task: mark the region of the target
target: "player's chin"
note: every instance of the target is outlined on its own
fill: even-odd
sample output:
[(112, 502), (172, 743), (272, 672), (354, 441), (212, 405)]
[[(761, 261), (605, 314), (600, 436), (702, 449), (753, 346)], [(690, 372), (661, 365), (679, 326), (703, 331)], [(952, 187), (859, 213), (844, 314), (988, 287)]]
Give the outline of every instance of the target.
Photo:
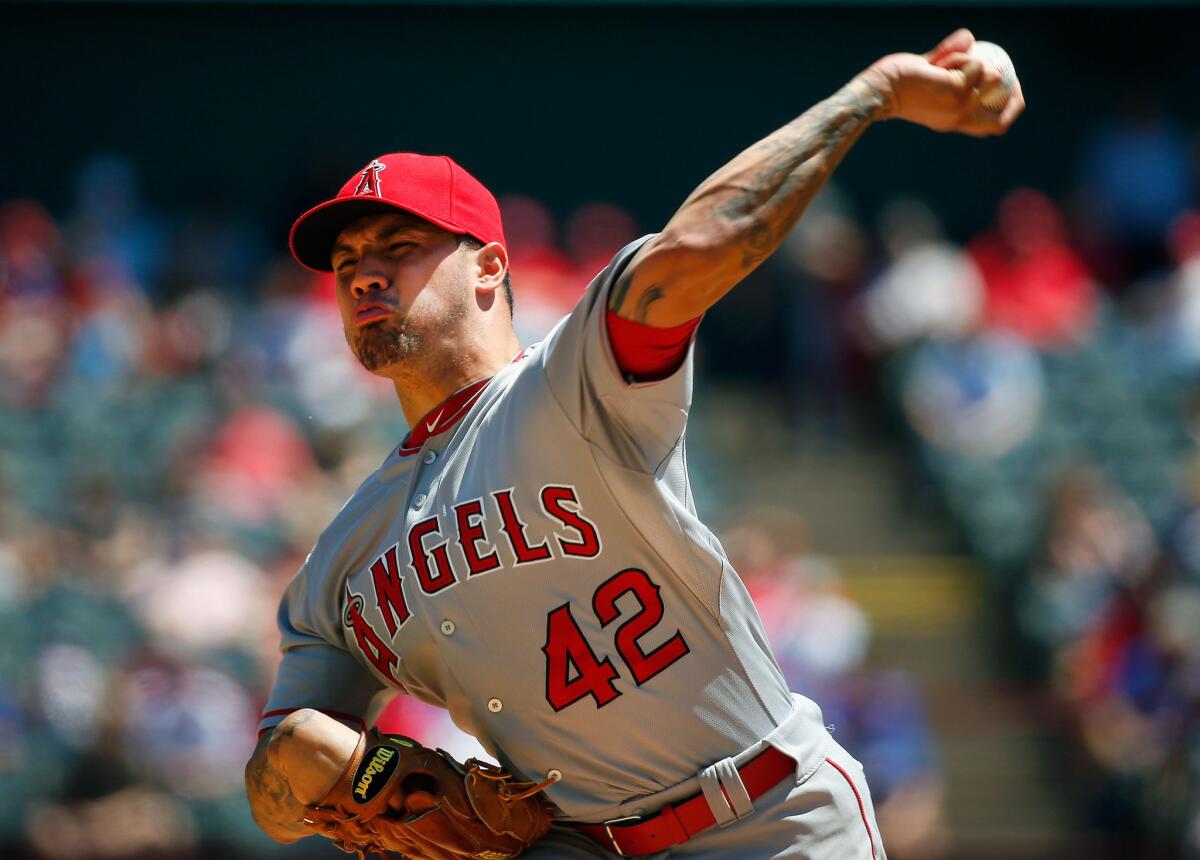
[(387, 320), (377, 322), (354, 330), (353, 334), (348, 336), (352, 350), (362, 366), (371, 373), (383, 376), (390, 376), (389, 370), (404, 362), (411, 355), (419, 349), (419, 338), (404, 332), (391, 325), (386, 325)]
[(392, 378), (399, 363), (389, 357), (380, 356), (376, 354), (355, 351), (356, 357), (363, 369), (375, 375), (386, 378)]

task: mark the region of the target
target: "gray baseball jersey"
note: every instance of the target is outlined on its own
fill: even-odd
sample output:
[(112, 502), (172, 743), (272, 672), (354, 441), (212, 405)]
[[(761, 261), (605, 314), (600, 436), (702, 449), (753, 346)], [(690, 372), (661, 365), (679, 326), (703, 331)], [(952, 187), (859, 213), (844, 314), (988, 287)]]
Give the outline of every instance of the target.
[(659, 793), (766, 738), (798, 761), (799, 773), (817, 767), (830, 740), (816, 705), (790, 692), (770, 652), (758, 613), (715, 536), (696, 517), (686, 470), (684, 432), (691, 396), (692, 358), (665, 380), (633, 384), (620, 376), (605, 328), (608, 291), (645, 237), (626, 246), (590, 285), (573, 312), (502, 371), (457, 393), (413, 432), (355, 492), (320, 538), (285, 593), (279, 610), (283, 657), (261, 727), (269, 728), (301, 706), (360, 717), (374, 691), (389, 686), (448, 709), (455, 723), (519, 775), (540, 780), (553, 770), (563, 776), (547, 793), (569, 819), (597, 821), (628, 813), (640, 798)]

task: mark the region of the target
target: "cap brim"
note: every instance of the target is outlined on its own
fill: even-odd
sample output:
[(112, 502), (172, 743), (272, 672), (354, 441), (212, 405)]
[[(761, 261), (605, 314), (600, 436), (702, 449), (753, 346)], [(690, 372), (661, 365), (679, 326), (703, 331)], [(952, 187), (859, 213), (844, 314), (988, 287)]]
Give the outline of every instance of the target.
[(318, 272), (328, 273), (333, 271), (331, 260), (333, 248), (338, 236), (344, 228), (359, 218), (369, 215), (397, 211), (409, 212), (451, 232), (458, 233), (466, 232), (457, 225), (408, 208), (390, 200), (371, 197), (347, 197), (333, 199), (308, 210), (294, 224), (289, 235), (289, 245), (294, 258), (305, 267)]

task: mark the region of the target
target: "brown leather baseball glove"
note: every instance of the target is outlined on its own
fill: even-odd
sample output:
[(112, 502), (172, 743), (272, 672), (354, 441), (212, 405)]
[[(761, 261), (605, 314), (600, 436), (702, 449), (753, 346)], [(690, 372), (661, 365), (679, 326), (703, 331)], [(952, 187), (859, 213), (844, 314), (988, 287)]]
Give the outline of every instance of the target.
[(362, 857), (367, 853), (397, 852), (413, 860), (504, 860), (517, 856), (546, 833), (552, 820), (549, 805), (539, 793), (547, 785), (516, 781), (504, 770), (472, 758), (461, 764), (443, 751), (431, 749), (400, 735), (384, 735), (374, 728), (361, 734), (355, 752), (330, 793), (318, 805), (307, 807), (304, 823), (333, 840), (339, 849)]

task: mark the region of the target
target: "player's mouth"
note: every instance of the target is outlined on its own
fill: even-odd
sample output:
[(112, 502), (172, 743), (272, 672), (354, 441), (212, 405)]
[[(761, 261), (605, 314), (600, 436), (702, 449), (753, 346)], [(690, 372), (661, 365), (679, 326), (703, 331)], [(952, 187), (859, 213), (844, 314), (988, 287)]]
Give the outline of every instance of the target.
[(367, 302), (355, 308), (355, 326), (359, 327), (393, 316), (396, 309), (389, 305), (377, 302)]

